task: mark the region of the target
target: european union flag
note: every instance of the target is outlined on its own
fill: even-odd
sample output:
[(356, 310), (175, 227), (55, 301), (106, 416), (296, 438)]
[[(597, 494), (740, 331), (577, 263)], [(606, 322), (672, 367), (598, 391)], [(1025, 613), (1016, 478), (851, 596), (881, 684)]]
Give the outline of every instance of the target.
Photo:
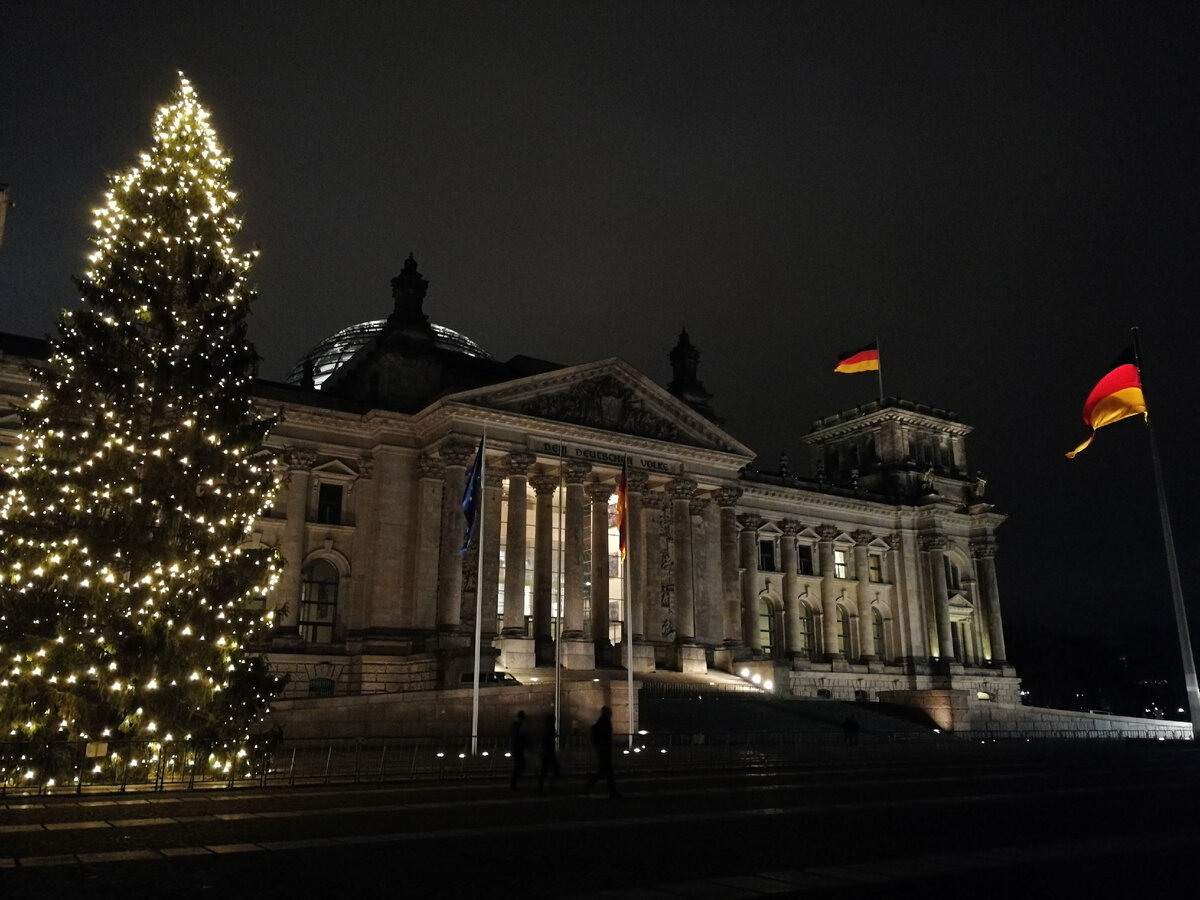
[(468, 475), (461, 504), (465, 519), (465, 528), (464, 539), (460, 552), (465, 552), (468, 548), (477, 529), (478, 513), (482, 498), (482, 471), (484, 456), (484, 443), (481, 439), (475, 460)]

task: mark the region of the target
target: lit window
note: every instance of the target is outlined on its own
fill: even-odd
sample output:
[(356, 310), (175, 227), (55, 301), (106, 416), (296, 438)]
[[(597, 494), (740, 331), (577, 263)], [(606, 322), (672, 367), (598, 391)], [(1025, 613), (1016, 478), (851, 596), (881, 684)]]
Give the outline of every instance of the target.
[(840, 579), (844, 579), (848, 577), (848, 571), (847, 554), (845, 550), (835, 548), (833, 552), (834, 554), (834, 576)]
[(836, 637), (837, 643), (837, 651), (844, 656), (849, 657), (849, 643), (850, 627), (849, 614), (845, 607), (838, 605), (836, 611), (837, 633)]
[(813, 624), (814, 620), (812, 608), (807, 603), (801, 602), (800, 607), (798, 643), (800, 651), (804, 656), (812, 658), (815, 650), (813, 639)]
[(760, 598), (759, 607), (759, 632), (760, 644), (763, 654), (768, 658), (772, 657), (774, 629), (774, 615), (769, 601), (765, 598)]
[(868, 556), (868, 577), (870, 582), (875, 583), (883, 583), (882, 562), (882, 554), (873, 553)]

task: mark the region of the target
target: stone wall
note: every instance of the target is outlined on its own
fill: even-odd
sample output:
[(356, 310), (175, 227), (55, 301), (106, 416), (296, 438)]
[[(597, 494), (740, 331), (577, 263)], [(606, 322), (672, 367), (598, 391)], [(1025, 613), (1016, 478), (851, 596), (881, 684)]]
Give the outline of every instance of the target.
[(953, 690), (881, 691), (879, 701), (915, 707), (924, 711), (941, 729), (960, 737), (984, 740), (1113, 738), (1134, 739), (1192, 739), (1191, 723), (1039, 708), (981, 700), (969, 691)]
[(288, 683), (280, 699), (286, 700), (304, 698), (314, 695), (328, 696), (326, 688), (330, 686), (332, 695), (344, 699), (349, 695), (390, 694), (404, 692), (427, 692), (437, 687), (439, 664), (436, 654), (419, 654), (408, 656), (289, 654), (271, 653), (268, 658), (273, 673), (288, 676)]
[[(472, 720), (473, 688), (365, 695), (283, 699), (272, 704), (272, 720), (283, 727), (286, 739), (363, 737), (368, 738), (432, 738), (440, 740), (470, 742)], [(516, 712), (524, 709), (532, 732), (540, 727), (542, 718), (554, 709), (554, 684), (550, 683), (486, 687), (480, 689), (479, 736), (489, 741), (506, 741)], [(606, 704), (613, 710), (614, 733), (627, 733), (629, 719), (628, 696), (624, 682), (563, 681), (559, 732), (564, 738), (577, 737), (586, 740), (589, 728)]]

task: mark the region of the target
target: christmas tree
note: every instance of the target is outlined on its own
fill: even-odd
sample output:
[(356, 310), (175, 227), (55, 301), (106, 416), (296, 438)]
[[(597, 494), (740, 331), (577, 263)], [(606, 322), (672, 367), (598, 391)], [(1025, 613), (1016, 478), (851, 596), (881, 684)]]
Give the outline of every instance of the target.
[(237, 743), (269, 699), (271, 684), (261, 660), (246, 652), (247, 639), (264, 621), (265, 596), (275, 578), (277, 560), (267, 548), (251, 549), (251, 524), (270, 501), (275, 484), (263, 441), (274, 421), (256, 410), (250, 392), (259, 357), (246, 337), (248, 309), (255, 295), (247, 280), (256, 252), (240, 253), (233, 245), (241, 225), (226, 172), (229, 163), (190, 82), (182, 77), (171, 102), (156, 112), (152, 147), (131, 169), (111, 177), (105, 205), (96, 211), (91, 267), (77, 282), (83, 303), (62, 316), (48, 361), (33, 371), (35, 391), (23, 413), (22, 435), (0, 505), (0, 642), (5, 668), (0, 674), (0, 741), (47, 745), (74, 739), (162, 749), (172, 742)]

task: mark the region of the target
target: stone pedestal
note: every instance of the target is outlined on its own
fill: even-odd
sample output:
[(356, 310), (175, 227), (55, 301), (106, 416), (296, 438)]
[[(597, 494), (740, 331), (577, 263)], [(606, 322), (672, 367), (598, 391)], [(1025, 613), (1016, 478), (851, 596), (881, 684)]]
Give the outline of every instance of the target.
[[(654, 646), (651, 644), (635, 641), (633, 645), (633, 671), (637, 673), (652, 672), (656, 671)], [(614, 661), (624, 669), (626, 663), (626, 646), (622, 644), (614, 648)]]
[(676, 649), (679, 672), (690, 674), (706, 674), (708, 670), (705, 651), (703, 647), (694, 645), (678, 645)]
[(535, 653), (535, 640), (528, 637), (500, 637), (493, 642), (493, 646), (501, 652), (497, 664), (507, 671), (532, 669), (536, 666)]
[(561, 655), (561, 664), (563, 668), (577, 670), (590, 670), (596, 668), (595, 649), (593, 642), (589, 640), (573, 639), (563, 639)]

